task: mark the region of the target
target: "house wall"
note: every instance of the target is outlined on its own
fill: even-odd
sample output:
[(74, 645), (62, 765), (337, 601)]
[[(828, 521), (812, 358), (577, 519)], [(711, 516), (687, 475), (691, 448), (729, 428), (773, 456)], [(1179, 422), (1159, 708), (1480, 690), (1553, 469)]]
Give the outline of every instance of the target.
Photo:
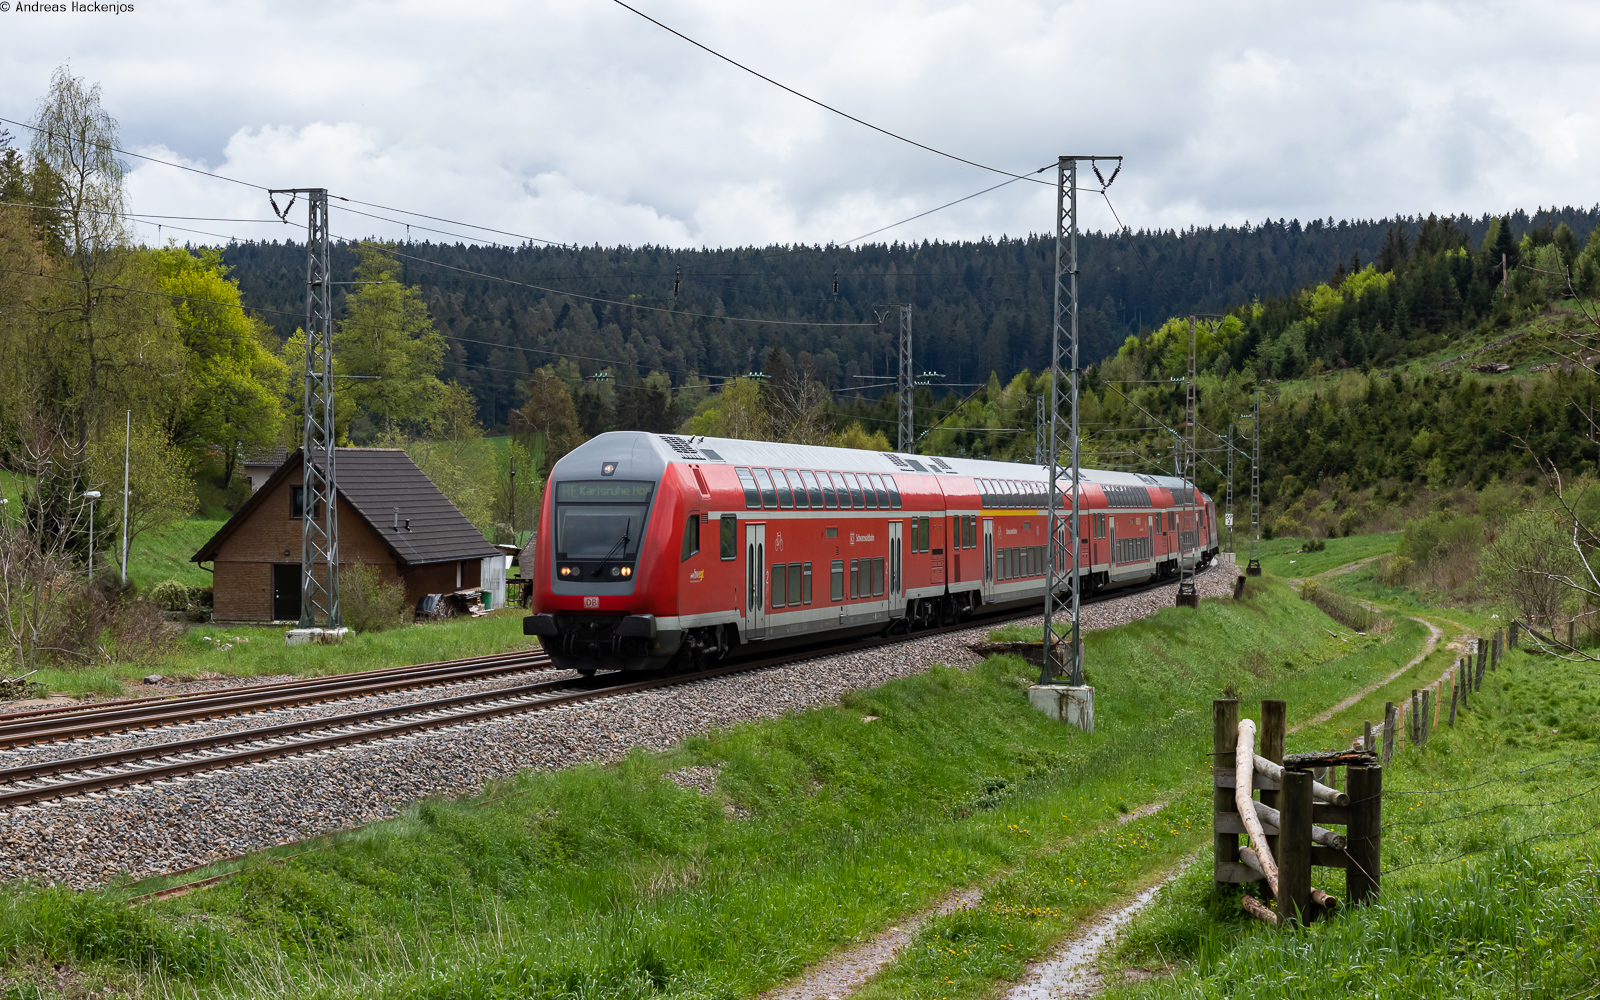
[[(303, 520), (291, 517), (291, 487), (301, 485), (300, 473), (286, 477), (264, 498), (245, 524), (239, 525), (220, 547), (213, 565), (214, 618), (219, 621), (272, 621), (272, 565), (300, 562)], [(399, 581), (404, 585), (407, 608), (414, 608), (423, 595), (481, 586), (481, 560), (473, 559), (407, 567), (400, 565), (377, 532), (341, 497), (338, 501), (340, 570), (356, 562), (376, 567), (385, 582)], [(457, 566), (461, 568), (461, 583), (457, 587)]]
[[(298, 473), (280, 482), (253, 513), (220, 546), (213, 565), (213, 618), (224, 621), (272, 621), (272, 565), (300, 562), (303, 522), (298, 518), (291, 518), (291, 487), (302, 484)], [(385, 543), (342, 497), (338, 499), (340, 568), (358, 562), (376, 566), (385, 580), (400, 580), (399, 566)]]

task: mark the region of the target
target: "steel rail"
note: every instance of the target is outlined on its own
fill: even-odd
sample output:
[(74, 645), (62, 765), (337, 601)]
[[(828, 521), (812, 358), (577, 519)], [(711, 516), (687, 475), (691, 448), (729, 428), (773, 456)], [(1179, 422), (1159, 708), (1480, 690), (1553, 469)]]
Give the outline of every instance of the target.
[[(20, 765), (0, 770), (0, 785), (12, 785), (37, 778), (66, 773), (91, 771), (146, 759), (165, 759), (230, 745), (244, 745), (280, 739), (307, 732), (345, 728), (387, 719), (448, 710), (465, 705), (530, 697), (544, 692), (565, 690), (582, 685), (577, 679), (562, 679), (394, 706), (216, 734), (168, 743), (151, 744), (94, 754)], [(0, 790), (0, 804), (5, 793)]]
[(505, 654), (491, 662), (472, 666), (452, 665), (398, 672), (387, 678), (351, 680), (347, 675), (336, 675), (284, 690), (269, 691), (264, 695), (259, 687), (231, 689), (225, 694), (199, 698), (173, 700), (66, 718), (50, 717), (0, 726), (0, 750), (47, 742), (55, 742), (163, 725), (175, 724), (373, 695), (411, 688), (445, 685), (521, 672), (550, 662), (544, 652), (528, 652)]
[[(84, 717), (94, 713), (165, 702), (178, 703), (191, 699), (245, 692), (244, 688), (212, 688), (179, 694), (165, 694), (29, 709), (0, 714), (0, 731), (20, 720), (67, 716)], [(459, 659), (381, 668), (330, 675), (303, 677), (249, 686), (248, 691), (257, 692), (323, 684), (336, 679), (348, 681), (363, 678), (376, 678), (439, 668), (495, 661), (518, 656), (544, 657), (543, 650), (533, 648)]]

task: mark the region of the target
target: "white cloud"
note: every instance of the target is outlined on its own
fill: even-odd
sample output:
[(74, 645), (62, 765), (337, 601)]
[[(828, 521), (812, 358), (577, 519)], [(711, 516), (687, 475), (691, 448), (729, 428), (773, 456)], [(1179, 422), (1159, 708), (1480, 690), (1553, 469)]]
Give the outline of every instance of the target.
[[(11, 45), (0, 71), (0, 116), (27, 120), (57, 63), (101, 85), (129, 148), (272, 186), (326, 185), (337, 194), (550, 239), (585, 243), (712, 245), (845, 239), (988, 186), (996, 177), (925, 153), (841, 119), (738, 71), (604, 0), (538, 0), (528, 3), (209, 3), (135, 0), (136, 12), (118, 17), (0, 13)], [(1112, 192), (1123, 220), (1137, 227), (1426, 211), (1479, 211), (1600, 201), (1592, 170), (1600, 95), (1589, 80), (1600, 18), (1590, 5), (1559, 3), (1348, 3), (1329, 8), (1261, 3), (838, 2), (782, 6), (709, 0), (648, 0), (643, 9), (717, 49), (807, 93), (902, 134), (1004, 169), (1032, 170), (1063, 152), (1126, 153), (1127, 166)], [(910, 238), (1018, 234), (1051, 228), (1053, 192), (1022, 182), (885, 234)], [(138, 212), (270, 219), (260, 192), (137, 161), (129, 185)], [(289, 236), (282, 225), (178, 223), (227, 235)], [(390, 223), (335, 213), (334, 231), (404, 235)], [(1103, 202), (1084, 201), (1086, 225), (1112, 225)]]

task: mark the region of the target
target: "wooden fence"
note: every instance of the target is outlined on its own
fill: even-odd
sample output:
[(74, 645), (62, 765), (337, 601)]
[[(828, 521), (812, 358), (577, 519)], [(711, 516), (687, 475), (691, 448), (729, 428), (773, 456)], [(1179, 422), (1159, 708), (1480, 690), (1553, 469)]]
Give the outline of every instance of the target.
[[(1382, 769), (1374, 755), (1364, 750), (1285, 755), (1286, 702), (1261, 702), (1260, 753), (1255, 750), (1256, 723), (1238, 718), (1238, 700), (1214, 700), (1214, 879), (1219, 893), (1231, 884), (1265, 883), (1276, 904), (1275, 912), (1247, 893), (1243, 900), (1245, 909), (1271, 924), (1306, 923), (1340, 907), (1339, 899), (1311, 887), (1312, 867), (1344, 868), (1347, 899), (1356, 904), (1376, 899), (1380, 889)], [(1248, 836), (1249, 846), (1240, 846), (1240, 834)], [(1344, 826), (1344, 835), (1327, 828)]]

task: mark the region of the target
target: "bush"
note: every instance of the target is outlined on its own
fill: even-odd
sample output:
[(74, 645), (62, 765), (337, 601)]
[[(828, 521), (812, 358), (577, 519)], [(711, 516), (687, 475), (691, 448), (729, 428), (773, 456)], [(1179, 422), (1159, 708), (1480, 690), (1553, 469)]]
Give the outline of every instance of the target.
[(1406, 556), (1386, 554), (1380, 557), (1375, 573), (1378, 582), (1386, 586), (1398, 586), (1403, 583), (1412, 565), (1412, 560)]
[(1380, 615), (1353, 599), (1324, 587), (1317, 580), (1307, 580), (1302, 586), (1300, 593), (1302, 599), (1313, 603), (1325, 614), (1354, 631), (1368, 633), (1380, 633), (1388, 630), (1390, 623)]
[(190, 588), (175, 580), (170, 579), (158, 584), (151, 590), (148, 596), (149, 602), (164, 611), (179, 612), (186, 610), (191, 602)]
[(1570, 529), (1561, 524), (1548, 512), (1532, 511), (1510, 521), (1484, 551), (1481, 570), (1483, 585), (1493, 599), (1530, 623), (1544, 625), (1555, 622), (1569, 603), (1575, 605), (1580, 591), (1563, 581), (1580, 570), (1578, 555), (1571, 542)]
[[(51, 617), (41, 648), (56, 664), (71, 667), (118, 660), (137, 662), (148, 660), (164, 652), (183, 632), (182, 626), (167, 624), (160, 605), (135, 597), (131, 585), (122, 584), (113, 572), (88, 581), (81, 581), (59, 601), (57, 614)], [(188, 589), (180, 584), (173, 584), (183, 596), (179, 608), (187, 608)]]
[(403, 625), (406, 606), (404, 586), (398, 580), (386, 581), (377, 567), (358, 563), (341, 569), (340, 590), (340, 604), (343, 623), (356, 632), (376, 632)]
[(1320, 552), (1326, 550), (1326, 543), (1324, 539), (1314, 538), (1305, 541), (1299, 551), (1303, 553)]

